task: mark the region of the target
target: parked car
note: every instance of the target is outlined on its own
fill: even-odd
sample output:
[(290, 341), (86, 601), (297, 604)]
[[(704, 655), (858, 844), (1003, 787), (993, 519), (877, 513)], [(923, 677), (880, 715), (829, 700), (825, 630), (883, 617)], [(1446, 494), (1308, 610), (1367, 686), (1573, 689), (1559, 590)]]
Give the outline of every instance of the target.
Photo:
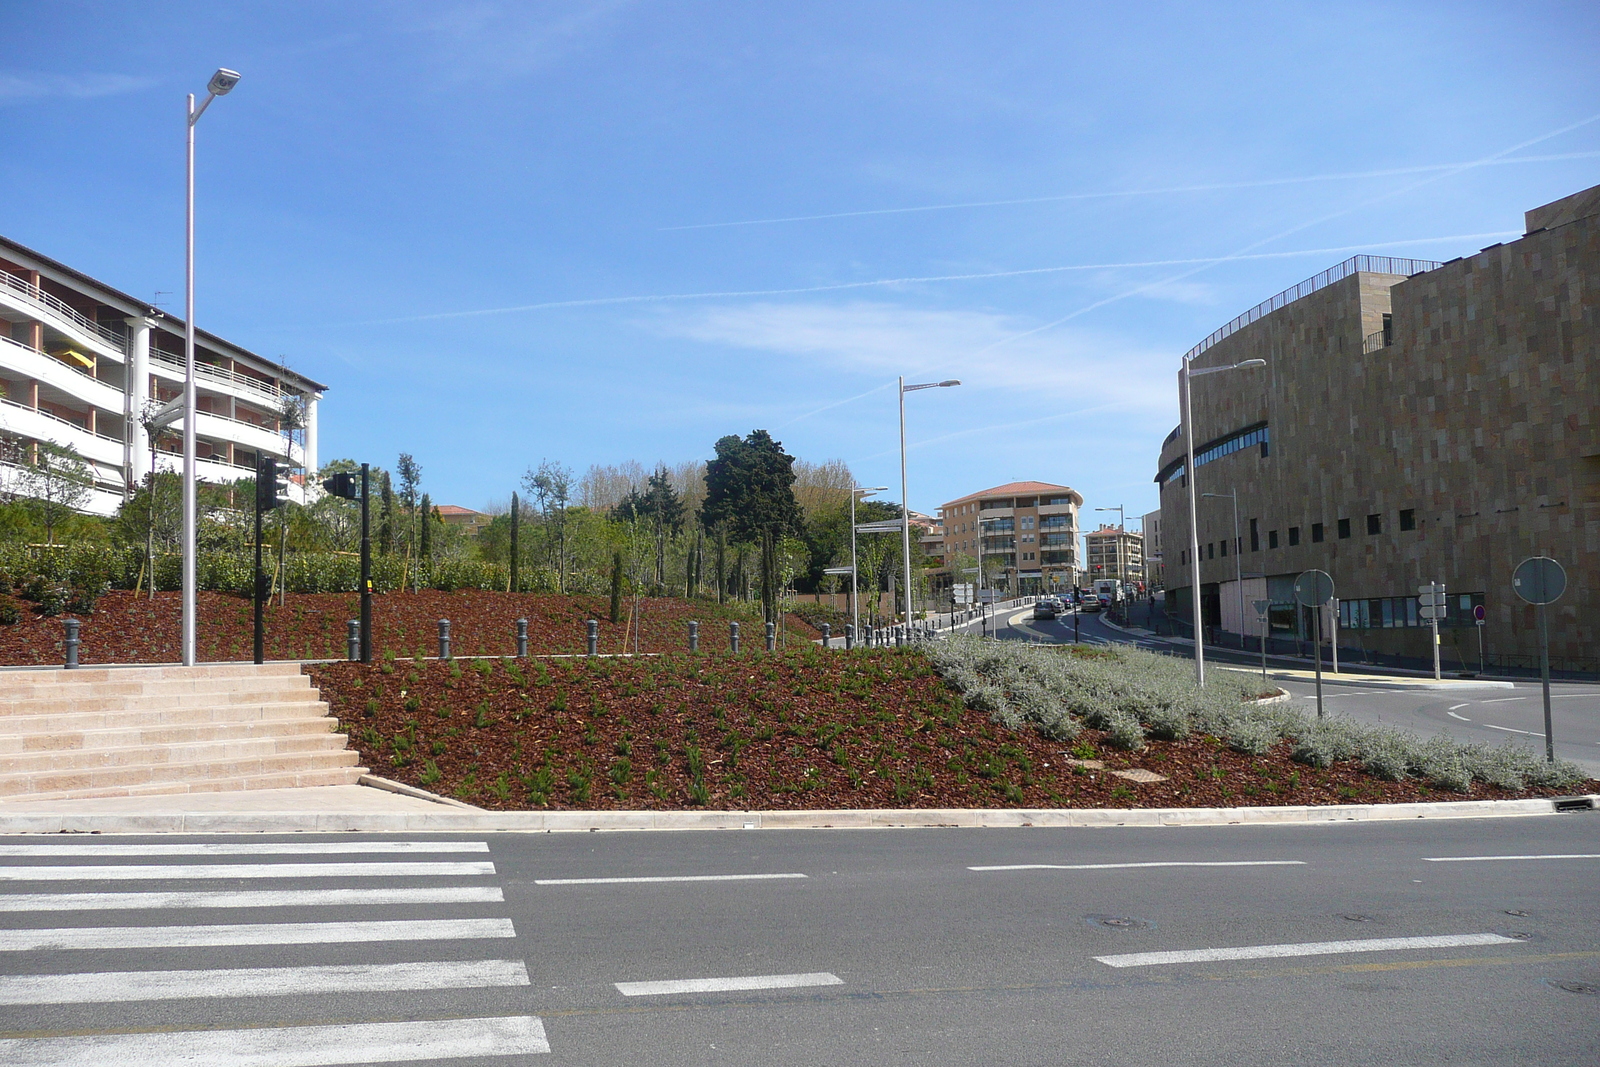
[(1099, 596), (1092, 593), (1084, 594), (1080, 607), (1080, 611), (1088, 613), (1101, 612), (1103, 605)]
[(1034, 604), (1032, 618), (1036, 620), (1052, 620), (1058, 617), (1058, 606), (1049, 599), (1041, 599)]

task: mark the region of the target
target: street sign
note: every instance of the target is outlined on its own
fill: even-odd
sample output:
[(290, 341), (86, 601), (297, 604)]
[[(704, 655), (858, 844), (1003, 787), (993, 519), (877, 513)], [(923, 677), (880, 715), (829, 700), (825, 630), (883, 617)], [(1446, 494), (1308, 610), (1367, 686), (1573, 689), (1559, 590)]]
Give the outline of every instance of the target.
[(1257, 599), (1252, 601), (1252, 605), (1257, 615), (1263, 617), (1267, 615), (1270, 605), (1270, 601), (1265, 599)]
[(1418, 587), (1419, 614), (1424, 619), (1430, 620), (1443, 618), (1447, 615), (1446, 588), (1442, 583), (1429, 583)]
[(1564, 570), (1556, 560), (1543, 556), (1526, 559), (1514, 570), (1512, 586), (1518, 596), (1529, 604), (1542, 605), (1553, 603), (1563, 595), (1567, 584)]
[(1327, 604), (1334, 597), (1334, 585), (1331, 576), (1320, 570), (1309, 570), (1299, 575), (1296, 579), (1294, 585), (1295, 596), (1298, 603), (1308, 607), (1317, 607)]
[(955, 602), (961, 604), (970, 604), (973, 600), (973, 587), (971, 583), (957, 583), (952, 586), (952, 597)]
[(1484, 605), (1478, 605), (1473, 608), (1473, 617), (1477, 625), (1481, 627), (1486, 624), (1486, 613)]

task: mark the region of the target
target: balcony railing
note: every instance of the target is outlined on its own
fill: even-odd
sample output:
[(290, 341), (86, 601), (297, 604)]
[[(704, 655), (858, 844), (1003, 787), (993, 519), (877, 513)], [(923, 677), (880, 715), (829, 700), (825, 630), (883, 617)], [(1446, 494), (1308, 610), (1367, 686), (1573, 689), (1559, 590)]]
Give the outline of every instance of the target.
[[(196, 378), (220, 384), (236, 386), (260, 396), (276, 408), (287, 394), (270, 383), (215, 366), (196, 361)], [(151, 348), (150, 361), (153, 366), (160, 366), (175, 374), (181, 380), (185, 375), (185, 365), (183, 359)]]
[(1364, 340), (1363, 354), (1370, 354), (1389, 346), (1392, 342), (1392, 332), (1388, 330), (1381, 330), (1367, 336)]
[(0, 398), (0, 404), (49, 419), (62, 424), (77, 431), (121, 446), (124, 442), (120, 439), (95, 431), (90, 431), (85, 424), (61, 417), (46, 409), (35, 408), (7, 398)]
[(48, 353), (37, 350), (28, 345), (0, 334), (0, 341), (7, 345), (31, 356), (50, 360), (52, 364), (59, 366), (106, 388), (117, 389), (117, 387), (96, 377), (84, 369), (62, 360), (57, 359)]
[(15, 292), (34, 302), (47, 308), (57, 315), (71, 322), (85, 332), (106, 342), (119, 352), (126, 353), (126, 344), (122, 335), (91, 320), (59, 298), (20, 278), (0, 269), (0, 286)]

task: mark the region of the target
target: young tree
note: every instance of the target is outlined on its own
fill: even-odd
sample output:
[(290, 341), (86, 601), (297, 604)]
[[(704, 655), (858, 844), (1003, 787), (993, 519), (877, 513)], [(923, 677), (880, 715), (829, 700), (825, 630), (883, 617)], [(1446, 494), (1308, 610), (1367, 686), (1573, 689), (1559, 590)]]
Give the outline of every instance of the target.
[(421, 515), (419, 524), (418, 551), (418, 567), (431, 563), (433, 546), (432, 527), (434, 516), (434, 512), (428, 493), (422, 493), (420, 500)]
[[(421, 473), (421, 468), (410, 453), (401, 453), (398, 458), (396, 472), (398, 487), (397, 498), (404, 517), (403, 527), (397, 531), (397, 540), (403, 543), (409, 565), (416, 559), (420, 536), (419, 490)], [(416, 592), (418, 588), (418, 577), (416, 565), (410, 565), (412, 591)]]
[(735, 538), (757, 544), (760, 551), (760, 590), (765, 620), (776, 623), (779, 581), (778, 544), (783, 537), (800, 532), (802, 516), (794, 495), (793, 460), (765, 430), (755, 430), (742, 439), (732, 434), (721, 439), (715, 444), (716, 457), (706, 465), (706, 496), (701, 507), (701, 521), (709, 526), (724, 522)]
[(538, 503), (546, 530), (546, 537), (551, 556), (552, 569), (557, 575), (559, 592), (567, 592), (567, 572), (569, 559), (567, 532), (567, 513), (570, 503), (573, 479), (571, 470), (558, 462), (544, 460), (536, 470), (529, 468), (522, 482)]
[(17, 495), (27, 500), (45, 528), (47, 543), (52, 544), (55, 528), (62, 524), (88, 503), (92, 495), (93, 475), (90, 466), (73, 447), (42, 441), (36, 443), (33, 464), (20, 466), (16, 482)]

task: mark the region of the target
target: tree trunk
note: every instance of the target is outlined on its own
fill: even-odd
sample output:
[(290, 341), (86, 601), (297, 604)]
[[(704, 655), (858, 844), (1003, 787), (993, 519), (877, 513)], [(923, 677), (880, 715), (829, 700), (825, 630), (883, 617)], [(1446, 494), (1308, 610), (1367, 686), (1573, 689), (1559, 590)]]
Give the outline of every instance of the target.
[(715, 553), (717, 601), (719, 605), (725, 604), (727, 588), (726, 553), (727, 546), (725, 529), (719, 524), (716, 533)]

